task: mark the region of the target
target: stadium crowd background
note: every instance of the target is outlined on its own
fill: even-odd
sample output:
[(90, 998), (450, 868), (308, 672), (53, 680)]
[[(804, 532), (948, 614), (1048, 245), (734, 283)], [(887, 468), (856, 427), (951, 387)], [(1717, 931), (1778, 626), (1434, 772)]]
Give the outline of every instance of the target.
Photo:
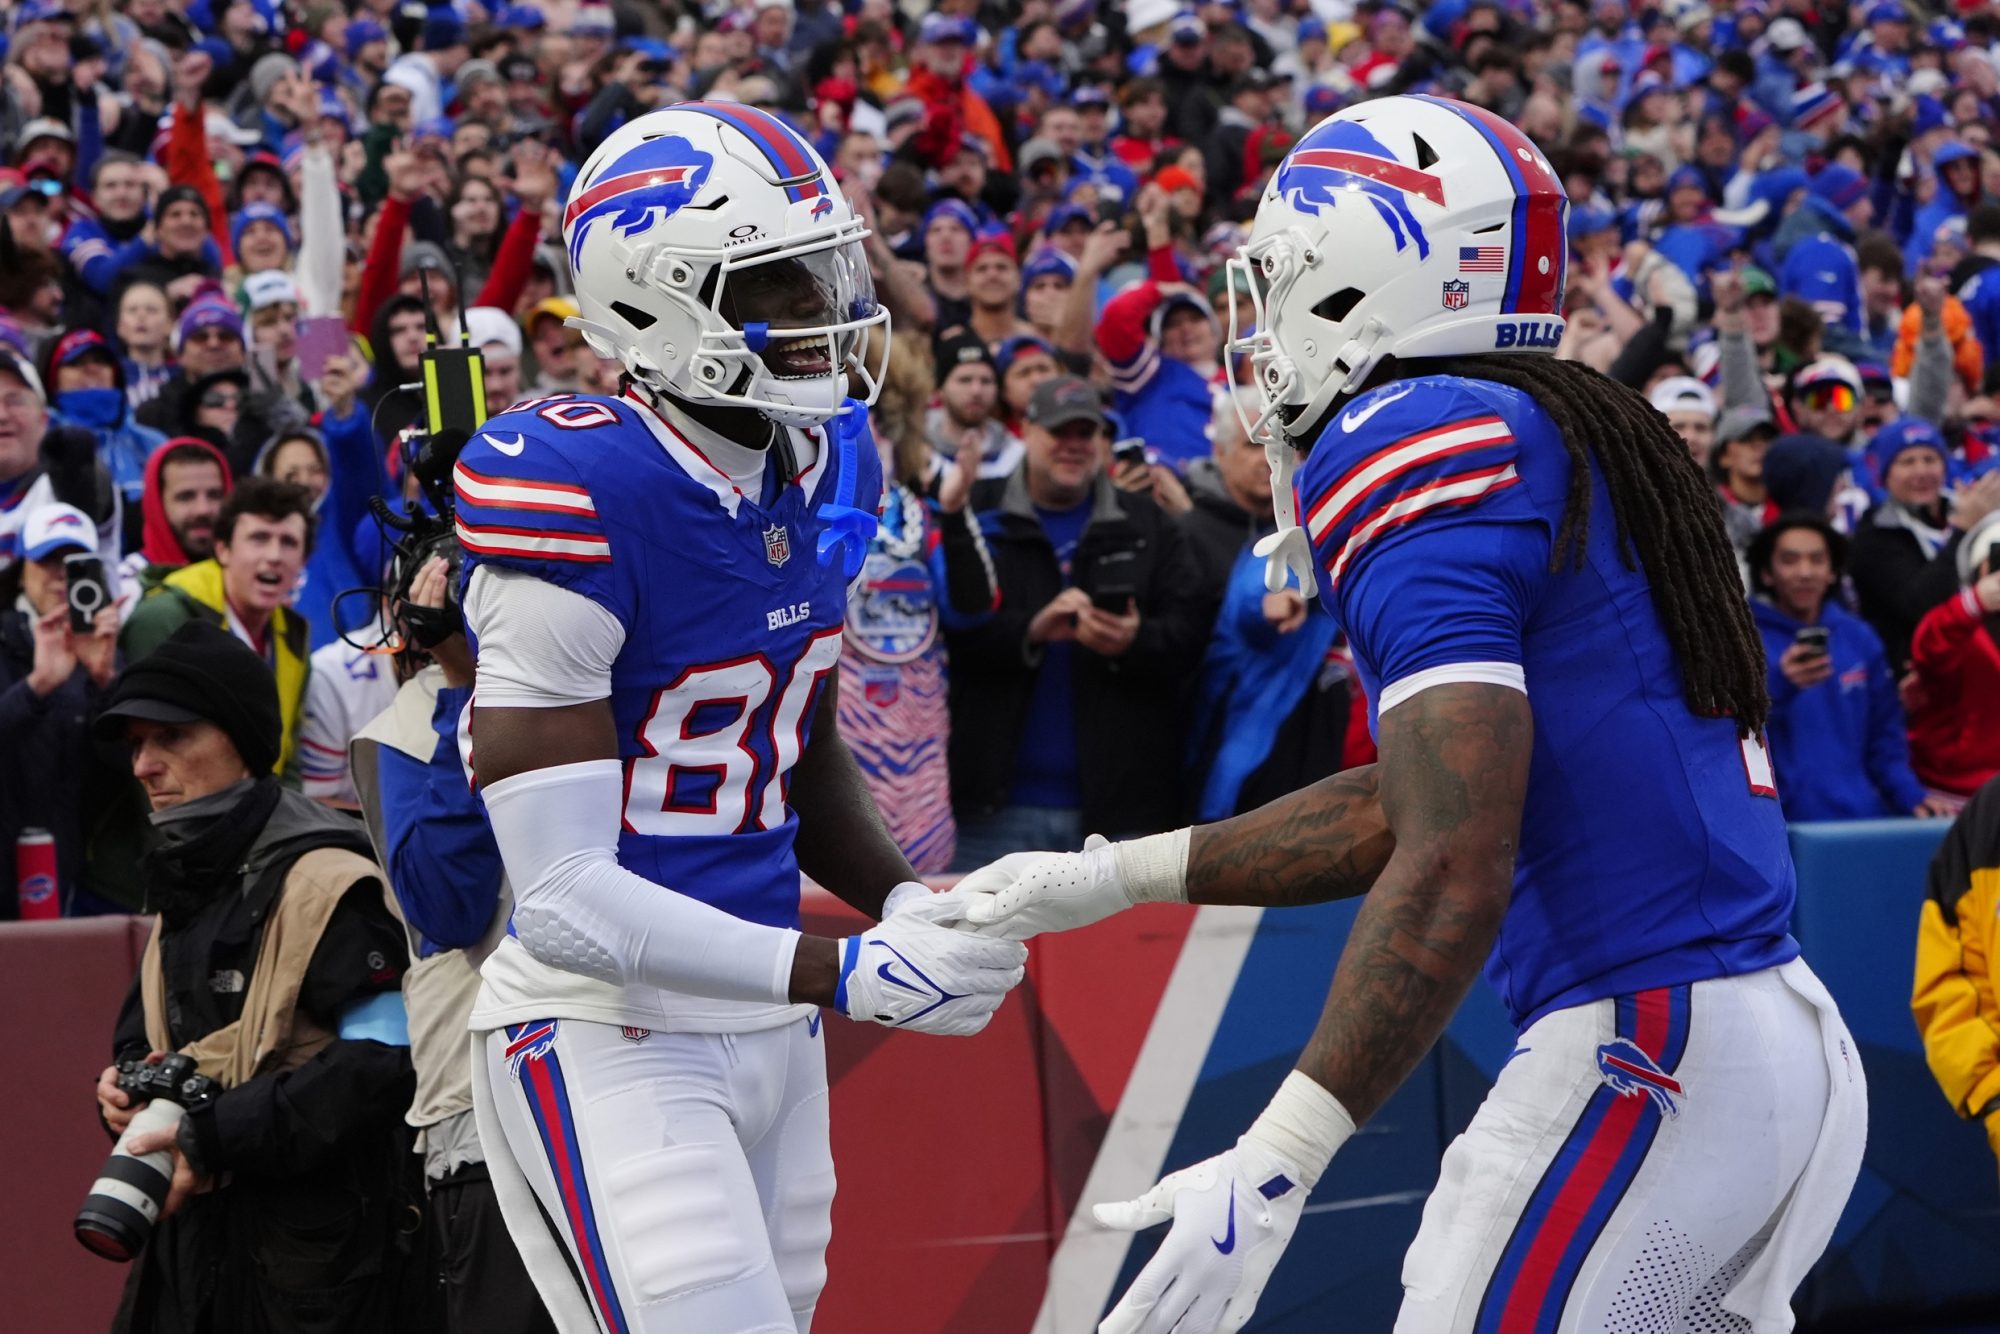
[[(410, 0), (25, 0), (6, 8), (0, 113), (0, 849), (52, 834), (63, 914), (140, 911), (144, 804), (120, 753), (92, 742), (89, 725), (115, 675), (193, 618), (228, 627), (273, 666), (286, 726), (280, 770), (310, 796), (352, 810), (346, 743), (396, 692), (396, 664), (341, 638), (367, 621), (340, 592), (379, 583), (385, 550), (367, 498), (414, 494), (398, 435), (420, 418), (413, 380), (430, 294), (449, 342), (463, 323), (484, 354), (490, 411), (532, 395), (619, 391), (619, 372), (562, 322), (575, 311), (559, 215), (581, 160), (624, 120), (685, 98), (731, 99), (779, 114), (815, 142), (874, 233), (866, 247), (896, 340), (873, 430), (897, 481), (849, 618), (841, 722), (914, 864), (938, 873), (1025, 846), (1061, 847), (1226, 815), (1370, 756), (1364, 707), (1331, 622), (1294, 593), (1267, 594), (1248, 545), (1272, 525), (1262, 452), (1247, 446), (1222, 370), (1228, 328), (1257, 318), (1222, 275), (1285, 152), (1326, 115), (1389, 92), (1469, 99), (1520, 124), (1549, 156), (1572, 198), (1567, 331), (1556, 349), (1646, 393), (1711, 477), (1770, 656), (1773, 764), (1792, 819), (1951, 815), (2000, 769), (2000, 273), (2000, 12), (1983, 4), (1577, 0), (1207, 0), (805, 3), (430, 5)], [(93, 551), (107, 566), (112, 600), (85, 632), (69, 628), (65, 558)]]

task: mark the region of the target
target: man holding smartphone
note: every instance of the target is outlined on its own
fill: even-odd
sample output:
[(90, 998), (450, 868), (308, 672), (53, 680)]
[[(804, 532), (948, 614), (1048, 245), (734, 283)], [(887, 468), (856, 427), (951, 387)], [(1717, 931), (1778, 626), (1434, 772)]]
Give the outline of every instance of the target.
[[(0, 576), (0, 752), (9, 758), (0, 768), (0, 871), (10, 870), (18, 837), (25, 828), (47, 829), (55, 836), (60, 902), (72, 905), (84, 866), (85, 778), (98, 759), (86, 733), (116, 669), (117, 613), (106, 596), (86, 618), (70, 597), (87, 604), (90, 590), (79, 586), (94, 577), (104, 589), (95, 525), (80, 509), (50, 502), (29, 512), (23, 527), (23, 558)], [(0, 918), (12, 918), (17, 908), (13, 892), (0, 893)]]
[(1882, 641), (1866, 622), (1830, 595), (1838, 587), (1846, 561), (1847, 541), (1822, 515), (1798, 511), (1783, 515), (1752, 538), (1748, 555), (1758, 590), (1750, 605), (1766, 649), (1771, 710), (1767, 736), (1782, 806), (1788, 820), (1842, 820), (1934, 814), (1910, 762), (1903, 714)]
[(1099, 390), (1080, 378), (1059, 375), (1038, 386), (1024, 414), (1024, 458), (1009, 475), (978, 481), (969, 502), (991, 553), (999, 596), (993, 609), (974, 618), (944, 612), (951, 658), (953, 799), (959, 822), (958, 862), (968, 868), (1024, 847), (1063, 850), (1080, 848), (1084, 829), (1163, 829), (1179, 816), (1181, 767), (1180, 694), (1204, 650), (1208, 609), (1190, 548), (1178, 525), (1147, 493), (1119, 490), (1109, 477), (1110, 422)]

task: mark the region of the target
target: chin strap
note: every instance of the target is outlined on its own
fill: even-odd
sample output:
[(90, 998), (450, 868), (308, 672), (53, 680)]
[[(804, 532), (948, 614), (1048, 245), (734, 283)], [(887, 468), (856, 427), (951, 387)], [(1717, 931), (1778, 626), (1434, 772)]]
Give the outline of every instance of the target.
[(822, 566), (831, 566), (837, 558), (845, 580), (852, 582), (861, 572), (869, 547), (880, 529), (876, 513), (854, 506), (858, 457), (863, 446), (872, 451), (875, 447), (865, 406), (850, 397), (828, 427), (829, 447), (838, 451), (836, 484), (833, 496), (819, 506), (818, 512), (824, 526), (817, 540), (817, 558)]
[(1255, 543), (1253, 553), (1266, 559), (1265, 582), (1267, 590), (1277, 592), (1289, 587), (1291, 578), (1296, 578), (1300, 593), (1310, 601), (1317, 592), (1316, 566), (1307, 532), (1299, 526), (1293, 479), (1297, 463), (1297, 452), (1274, 430), (1267, 439), (1264, 447), (1273, 482), (1272, 503), (1278, 530)]

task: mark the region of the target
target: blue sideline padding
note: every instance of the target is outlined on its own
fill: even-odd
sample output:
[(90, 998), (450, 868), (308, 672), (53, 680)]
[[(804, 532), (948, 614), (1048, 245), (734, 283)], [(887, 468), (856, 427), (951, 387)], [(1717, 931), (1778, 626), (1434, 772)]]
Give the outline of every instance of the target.
[[(1842, 1005), (1870, 1080), (1872, 1127), (1864, 1173), (1831, 1248), (1800, 1294), (1801, 1331), (1918, 1329), (1926, 1312), (2000, 1310), (2000, 1172), (1978, 1128), (1954, 1117), (1928, 1073), (1909, 1008), (1916, 922), (1928, 863), (1946, 824), (1905, 820), (1794, 827), (1800, 889), (1795, 929), (1809, 961)], [(1446, 1144), (1466, 1126), (1513, 1045), (1513, 1031), (1495, 995), (1478, 983), (1440, 1043), (1399, 1093), (1331, 1165), (1249, 1328), (1257, 1334), (1321, 1334), (1328, 1329), (1389, 1330), (1400, 1300), (1400, 1267)], [(1310, 1034), (1358, 903), (1265, 913), (1169, 1152), (1167, 1167), (1185, 1166), (1227, 1146), (1262, 1108)], [(1122, 1292), (1157, 1245), (1162, 1228), (1137, 1238), (1115, 1291)]]

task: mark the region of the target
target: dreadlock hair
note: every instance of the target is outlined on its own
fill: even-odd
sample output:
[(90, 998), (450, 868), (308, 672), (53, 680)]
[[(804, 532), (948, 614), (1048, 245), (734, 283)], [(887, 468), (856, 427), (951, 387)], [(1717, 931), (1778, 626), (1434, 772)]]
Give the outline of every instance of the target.
[(1494, 382), (1527, 393), (1551, 416), (1573, 462), (1565, 508), (1549, 569), (1582, 567), (1589, 534), (1592, 502), (1591, 461), (1603, 476), (1616, 526), (1617, 549), (1626, 568), (1642, 568), (1681, 669), (1685, 699), (1696, 714), (1733, 717), (1741, 735), (1761, 733), (1769, 711), (1763, 644), (1751, 617), (1717, 499), (1684, 444), (1662, 416), (1634, 391), (1580, 363), (1540, 354), (1403, 362), (1390, 369), (1395, 378), (1442, 373)]

